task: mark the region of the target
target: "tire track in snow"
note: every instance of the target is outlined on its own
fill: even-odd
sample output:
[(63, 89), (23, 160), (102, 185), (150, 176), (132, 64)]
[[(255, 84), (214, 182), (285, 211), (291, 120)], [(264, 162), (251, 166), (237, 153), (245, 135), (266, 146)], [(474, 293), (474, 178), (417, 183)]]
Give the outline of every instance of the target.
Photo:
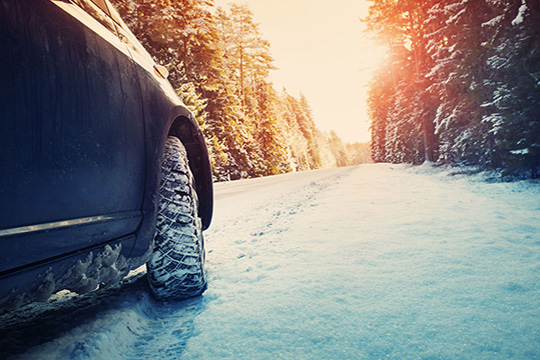
[[(239, 210), (243, 206), (238, 202), (233, 210), (229, 209), (224, 210), (229, 214), (235, 214), (234, 218), (226, 215), (225, 219), (220, 219), (218, 214), (215, 219), (215, 223), (205, 235), (209, 261), (209, 270), (214, 277), (219, 275), (213, 272), (214, 265), (227, 263), (236, 259), (255, 256), (257, 249), (253, 244), (264, 240), (272, 242), (266, 235), (273, 234), (279, 234), (287, 230), (294, 216), (303, 212), (316, 198), (318, 194), (333, 186), (338, 186), (341, 180), (350, 175), (354, 167), (319, 171), (319, 178), (292, 183), (289, 191), (282, 193), (283, 186), (280, 187), (280, 192), (274, 195), (271, 200), (260, 196), (262, 203), (256, 203)], [(231, 239), (231, 234), (235, 234), (234, 246), (226, 246), (220, 242)], [(263, 182), (268, 179), (255, 179)], [(262, 183), (261, 188), (266, 188)]]
[[(338, 186), (341, 179), (349, 175), (352, 168), (324, 171), (314, 180), (295, 182), (291, 189), (284, 193), (281, 186), (271, 201), (253, 202), (241, 211), (226, 209), (220, 213), (220, 201), (216, 205), (217, 215), (211, 228), (205, 232), (205, 245), (207, 249), (207, 266), (209, 278), (209, 288), (201, 297), (178, 303), (162, 304), (161, 315), (156, 317), (139, 337), (141, 341), (137, 342), (132, 352), (125, 358), (130, 359), (152, 358), (158, 354), (163, 359), (178, 359), (182, 354), (189, 339), (197, 333), (194, 321), (209, 305), (231, 301), (219, 288), (254, 283), (266, 277), (263, 273), (277, 269), (276, 265), (256, 260), (257, 269), (252, 268), (253, 260), (261, 255), (259, 242), (266, 241), (263, 251), (281, 251), (274, 244), (272, 237), (277, 236), (286, 228), (292, 217), (303, 212), (320, 193), (333, 186)], [(259, 189), (258, 181), (273, 181), (267, 178), (246, 181)], [(250, 291), (248, 287), (234, 292), (241, 296), (243, 292)], [(237, 203), (240, 208), (243, 203)], [(218, 200), (220, 195), (218, 190)]]

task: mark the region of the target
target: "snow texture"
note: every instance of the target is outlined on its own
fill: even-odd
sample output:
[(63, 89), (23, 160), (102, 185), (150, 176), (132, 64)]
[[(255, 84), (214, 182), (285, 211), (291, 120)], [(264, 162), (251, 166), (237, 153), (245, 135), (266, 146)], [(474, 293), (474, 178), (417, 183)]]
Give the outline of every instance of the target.
[(528, 148), (524, 148), (524, 149), (513, 150), (509, 152), (515, 155), (526, 155), (530, 153), (530, 150)]
[(82, 294), (95, 290), (101, 285), (108, 285), (117, 283), (127, 275), (131, 269), (135, 269), (145, 263), (149, 258), (151, 253), (147, 252), (140, 257), (127, 259), (121, 254), (122, 248), (122, 244), (106, 245), (102, 250), (89, 252), (84, 258), (74, 261), (67, 266), (64, 275), (55, 278), (48, 267), (36, 279), (34, 283), (31, 287), (33, 290), (25, 292), (19, 292), (14, 289), (7, 295), (0, 300), (0, 314), (6, 310), (15, 309), (32, 301), (46, 301), (56, 292), (64, 290), (68, 290), (75, 293)]
[(516, 17), (513, 21), (512, 19), (512, 25), (516, 26), (520, 24), (524, 21), (524, 17), (526, 12), (528, 8), (525, 0), (522, 0), (522, 4), (519, 9)]
[(460, 175), (426, 166), (413, 168), (402, 165), (373, 164), (356, 167), (290, 174), (258, 179), (216, 184), (216, 219), (207, 234), (209, 289), (200, 297), (177, 303), (155, 303), (145, 289), (125, 290), (125, 296), (113, 299), (90, 320), (77, 324), (54, 339), (29, 349), (17, 359), (30, 359), (38, 355), (40, 359), (374, 359), (540, 359), (540, 191), (537, 183), (525, 182), (508, 183), (490, 182), (480, 175)]
[(498, 25), (504, 20), (505, 16), (503, 15), (498, 15), (490, 20), (490, 21), (484, 23), (483, 22), (481, 26), (484, 27), (494, 27)]

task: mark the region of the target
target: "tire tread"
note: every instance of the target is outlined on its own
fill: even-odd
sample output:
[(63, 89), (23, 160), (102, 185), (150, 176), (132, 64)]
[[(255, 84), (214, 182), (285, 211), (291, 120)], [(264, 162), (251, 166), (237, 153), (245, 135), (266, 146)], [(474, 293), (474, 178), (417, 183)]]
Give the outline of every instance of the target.
[(202, 223), (197, 214), (198, 206), (198, 200), (192, 175), (188, 165), (186, 150), (178, 138), (174, 137), (168, 137), (166, 142), (162, 165), (162, 174), (159, 194), (160, 198), (153, 255), (147, 265), (149, 282), (153, 292), (156, 297), (163, 300), (188, 298), (199, 295), (206, 289), (206, 279), (204, 269), (204, 243), (202, 233)]

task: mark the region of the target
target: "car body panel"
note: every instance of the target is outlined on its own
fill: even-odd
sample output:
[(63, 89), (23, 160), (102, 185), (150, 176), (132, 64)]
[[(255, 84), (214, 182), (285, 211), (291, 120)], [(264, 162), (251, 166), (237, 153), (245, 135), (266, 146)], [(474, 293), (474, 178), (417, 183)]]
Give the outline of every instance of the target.
[[(31, 279), (24, 275), (46, 268), (46, 264), (57, 264), (56, 269), (66, 269), (62, 261), (75, 261), (75, 254), (96, 254), (110, 243), (121, 241), (127, 269), (144, 263), (151, 251), (155, 229), (161, 160), (165, 139), (172, 132), (185, 143), (201, 204), (199, 211), (206, 229), (210, 224), (213, 200), (210, 164), (204, 139), (191, 112), (181, 103), (168, 81), (157, 76), (152, 59), (129, 31), (107, 1), (99, 2), (102, 9), (107, 6), (107, 14), (88, 0), (0, 0), (0, 248), (0, 311), (8, 293), (13, 295), (12, 279), (15, 275), (21, 284), (29, 284)], [(59, 281), (65, 274), (53, 272), (57, 287), (66, 282)], [(20, 291), (27, 294), (28, 286), (20, 285)], [(26, 303), (32, 299), (25, 294)]]
[[(42, 1), (35, 2), (19, 11), (12, 8), (2, 25), (5, 30), (1, 47), (0, 68), (2, 81), (10, 85), (2, 87), (2, 115), (0, 139), (3, 149), (0, 156), (1, 174), (0, 229), (9, 229), (36, 224), (51, 223), (107, 214), (140, 211), (143, 197), (140, 190), (144, 185), (145, 163), (144, 123), (141, 100), (134, 66), (129, 58), (115, 47), (108, 45), (102, 36), (85, 27), (77, 26), (75, 19), (58, 8)], [(61, 235), (62, 229), (58, 229), (59, 236), (45, 242), (31, 233), (25, 235), (25, 246), (32, 248), (39, 260), (49, 257), (55, 249), (72, 251), (80, 247), (81, 239)], [(135, 232), (139, 223), (122, 221), (117, 232), (120, 236)], [(89, 246), (109, 239), (106, 235), (100, 236), (88, 230), (83, 241)], [(4, 256), (8, 259), (16, 259), (9, 252), (20, 250), (2, 242)], [(3, 261), (2, 270), (15, 264)], [(25, 7), (23, 0), (11, 5)], [(26, 17), (8, 16), (24, 12)], [(55, 17), (55, 23), (46, 20)]]

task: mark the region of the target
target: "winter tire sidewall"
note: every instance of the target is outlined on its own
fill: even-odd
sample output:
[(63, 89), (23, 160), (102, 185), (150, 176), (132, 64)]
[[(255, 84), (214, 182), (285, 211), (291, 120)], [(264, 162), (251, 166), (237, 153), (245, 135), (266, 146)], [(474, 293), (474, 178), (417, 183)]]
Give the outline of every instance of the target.
[(204, 269), (204, 245), (201, 220), (198, 216), (198, 201), (192, 174), (189, 168), (186, 151), (179, 139), (175, 137), (167, 137), (163, 157), (161, 179), (159, 194), (159, 206), (153, 254), (147, 264), (148, 276), (150, 286), (154, 295), (161, 300), (183, 299), (199, 295), (206, 289), (206, 279)]

